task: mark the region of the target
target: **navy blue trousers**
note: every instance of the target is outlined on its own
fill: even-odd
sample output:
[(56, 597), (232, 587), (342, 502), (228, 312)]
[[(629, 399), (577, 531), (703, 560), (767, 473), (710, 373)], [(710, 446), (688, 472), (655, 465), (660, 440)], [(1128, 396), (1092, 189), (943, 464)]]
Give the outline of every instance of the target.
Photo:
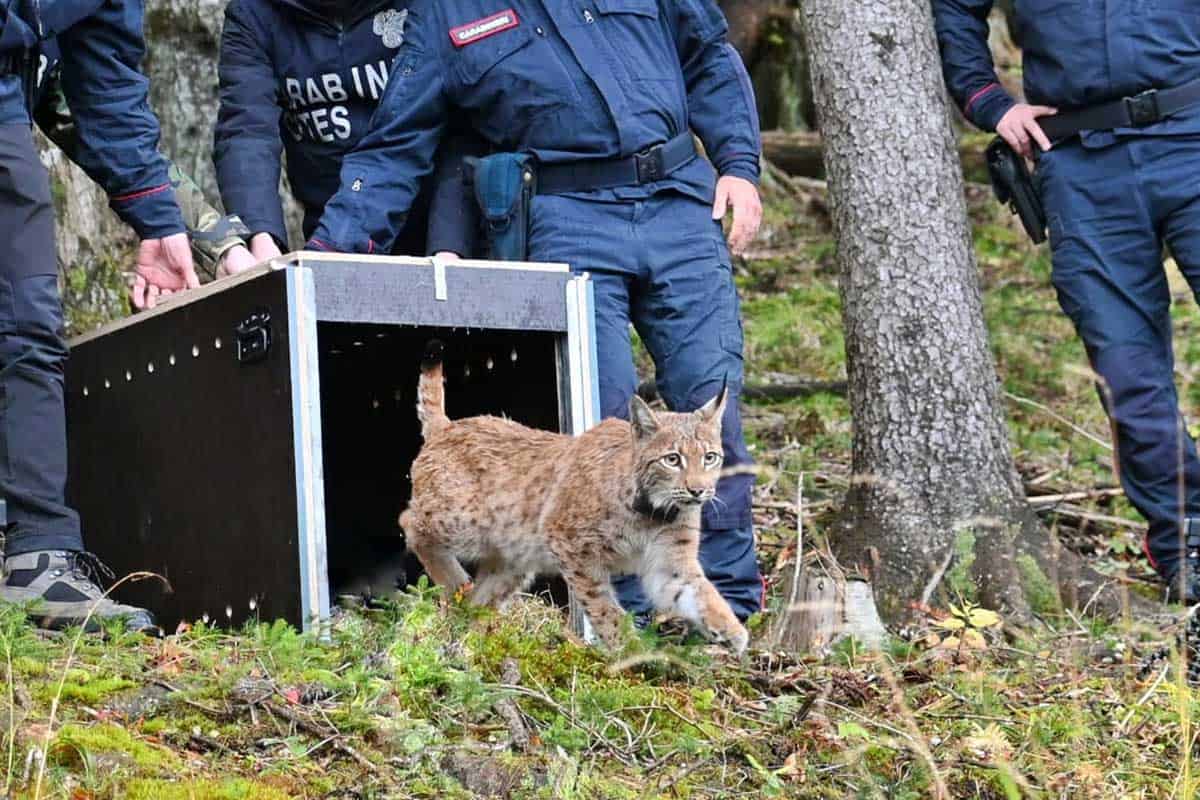
[[(530, 238), (531, 260), (569, 263), (574, 271), (591, 273), (595, 294), (601, 416), (626, 418), (637, 384), (630, 333), (631, 323), (655, 361), (658, 388), (669, 409), (690, 412), (716, 396), (726, 378), (732, 394), (723, 420), (724, 467), (731, 472), (718, 483), (717, 499), (703, 508), (700, 559), (707, 576), (742, 619), (761, 609), (762, 584), (756, 561), (751, 510), (752, 473), (735, 471), (752, 463), (744, 441), (738, 400), (743, 382), (743, 330), (729, 253), (719, 224), (711, 219), (711, 206), (676, 192), (662, 192), (641, 200), (603, 201), (562, 196), (539, 196), (534, 200)], [(626, 575), (615, 582), (620, 600), (627, 609), (639, 613), (652, 609), (636, 578)]]
[(53, 214), (48, 177), (35, 150), (29, 125), (0, 125), (0, 262), (0, 496), (7, 501), (8, 521), (6, 552), (10, 555), (45, 549), (82, 550), (79, 518), (66, 504), (64, 496), (67, 470), (63, 372), (67, 351), (63, 338), (63, 319), (57, 281)]
[(1087, 147), (1076, 141), (1061, 144), (1039, 157), (1036, 176), (1046, 209), (1053, 256), (1053, 281), (1062, 308), (1073, 321), (1085, 345), (1094, 371), (1098, 374), (1101, 399), (1115, 426), (1120, 481), (1129, 500), (1150, 523), (1145, 549), (1156, 569), (1170, 576), (1180, 558), (1185, 520), (1200, 516), (1200, 459), (1181, 415), (1175, 383), (1170, 311), (1171, 297), (1162, 261), (1165, 244), (1195, 295), (1200, 289), (1200, 137), (1138, 137), (1121, 140), (1104, 147)]

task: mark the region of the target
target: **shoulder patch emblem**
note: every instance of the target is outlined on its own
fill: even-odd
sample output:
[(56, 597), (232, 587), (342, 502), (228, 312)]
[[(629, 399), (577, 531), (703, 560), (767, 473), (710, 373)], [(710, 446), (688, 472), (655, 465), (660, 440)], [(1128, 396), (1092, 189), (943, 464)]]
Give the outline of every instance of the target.
[(454, 46), (460, 48), (501, 32), (516, 27), (520, 24), (516, 12), (511, 8), (483, 18), (451, 29), (449, 34)]
[(381, 38), (384, 45), (389, 48), (399, 48), (404, 40), (404, 34), (408, 13), (407, 9), (398, 10), (390, 9), (375, 14), (373, 25), (373, 32)]

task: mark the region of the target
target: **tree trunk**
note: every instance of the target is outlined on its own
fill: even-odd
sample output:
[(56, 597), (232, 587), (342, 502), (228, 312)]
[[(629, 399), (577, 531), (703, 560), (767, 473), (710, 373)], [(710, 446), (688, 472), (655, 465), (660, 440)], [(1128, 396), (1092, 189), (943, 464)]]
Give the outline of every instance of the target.
[(804, 11), (836, 233), (851, 408), (854, 421), (852, 485), (833, 548), (843, 566), (870, 575), (883, 618), (898, 622), (939, 587), (949, 595), (968, 594), (1019, 623), (1030, 619), (1032, 607), (1060, 602), (1045, 575), (1097, 580), (1074, 563), (1060, 564), (1044, 530), (1028, 508), (1012, 457), (996, 373), (983, 319), (980, 288), (963, 195), (963, 179), (949, 118), (929, 4), (890, 0), (863, 3), (834, 0), (805, 0)]
[[(791, 132), (764, 130), (762, 134), (763, 155), (772, 164), (790, 175), (817, 178), (824, 178), (823, 139), (819, 133), (800, 131)], [(984, 152), (987, 142), (976, 137), (964, 138), (957, 145), (963, 168), (969, 178), (978, 182), (988, 182)]]

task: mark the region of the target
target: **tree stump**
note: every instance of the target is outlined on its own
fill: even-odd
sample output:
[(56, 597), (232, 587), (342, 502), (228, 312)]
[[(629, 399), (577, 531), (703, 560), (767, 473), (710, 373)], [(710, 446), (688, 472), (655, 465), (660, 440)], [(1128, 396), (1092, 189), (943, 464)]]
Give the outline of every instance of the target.
[(869, 583), (859, 578), (848, 579), (835, 564), (830, 567), (806, 567), (788, 572), (781, 594), (789, 601), (770, 626), (767, 639), (773, 648), (800, 653), (822, 653), (845, 637), (852, 637), (867, 650), (880, 650), (888, 635), (876, 610), (873, 592)]

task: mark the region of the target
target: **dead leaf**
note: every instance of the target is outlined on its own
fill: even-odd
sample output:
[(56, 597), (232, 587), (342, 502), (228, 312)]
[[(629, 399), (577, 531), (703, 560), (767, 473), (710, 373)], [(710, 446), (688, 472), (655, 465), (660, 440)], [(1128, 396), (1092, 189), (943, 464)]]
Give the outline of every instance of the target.
[(999, 615), (995, 612), (989, 609), (983, 608), (974, 608), (967, 614), (967, 622), (971, 627), (979, 629), (994, 626), (999, 624), (1001, 620)]
[(796, 779), (802, 783), (805, 776), (805, 771), (803, 765), (803, 754), (799, 751), (795, 751), (786, 757), (782, 767), (776, 771), (777, 775)]

